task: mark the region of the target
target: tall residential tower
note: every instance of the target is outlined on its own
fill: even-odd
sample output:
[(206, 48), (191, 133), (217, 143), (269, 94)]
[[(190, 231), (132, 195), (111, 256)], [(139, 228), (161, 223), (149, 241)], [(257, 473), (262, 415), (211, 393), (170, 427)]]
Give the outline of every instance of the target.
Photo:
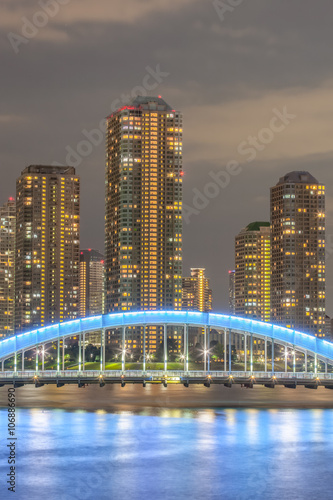
[(14, 289), (15, 281), (14, 283), (15, 243), (16, 211), (16, 206), (14, 198), (10, 198), (4, 205), (0, 207), (0, 339), (14, 334), (14, 306), (15, 302)]
[(287, 174), (279, 180), (278, 184), (271, 188), (272, 263), (272, 310), (274, 322), (288, 327), (315, 334), (321, 337), (325, 336), (325, 187), (321, 184), (308, 172), (296, 171)]
[[(181, 309), (182, 289), (182, 114), (172, 109), (161, 97), (137, 97), (127, 106), (123, 106), (107, 118), (106, 199), (105, 236), (106, 312), (169, 309)], [(150, 335), (148, 348), (152, 350), (157, 349), (156, 336)]]
[(17, 332), (71, 319), (77, 318), (79, 313), (79, 275), (80, 183), (73, 167), (65, 167), (33, 165), (24, 169), (17, 181), (16, 259), (15, 268), (15, 331)]

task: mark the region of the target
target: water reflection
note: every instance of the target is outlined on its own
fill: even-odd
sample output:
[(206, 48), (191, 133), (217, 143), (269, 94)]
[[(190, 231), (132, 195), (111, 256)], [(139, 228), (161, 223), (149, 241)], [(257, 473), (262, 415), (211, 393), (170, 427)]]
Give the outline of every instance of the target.
[[(180, 500), (190, 498), (200, 499), (247, 500), (329, 497), (331, 468), (333, 457), (333, 410), (291, 410), (181, 409), (145, 408), (137, 411), (120, 411), (110, 414), (102, 410), (91, 411), (37, 410), (18, 410), (19, 476), (17, 498), (24, 500), (39, 498), (62, 500), (106, 499), (129, 500), (176, 498)], [(5, 423), (6, 411), (0, 409), (0, 422), (3, 430)], [(1, 482), (0, 499), (10, 498)], [(0, 462), (1, 478), (5, 473), (5, 460)], [(0, 453), (4, 455), (4, 439)]]

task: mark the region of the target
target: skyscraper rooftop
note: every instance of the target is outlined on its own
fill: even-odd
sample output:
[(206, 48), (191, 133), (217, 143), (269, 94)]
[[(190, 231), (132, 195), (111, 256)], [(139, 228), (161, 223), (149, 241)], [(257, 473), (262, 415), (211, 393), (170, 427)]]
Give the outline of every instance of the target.
[(150, 96), (138, 96), (134, 98), (133, 98), (130, 104), (133, 106), (146, 108), (151, 109), (168, 110), (172, 110), (172, 109), (161, 96), (156, 97)]
[(277, 184), (277, 185), (287, 183), (285, 182), (296, 183), (306, 183), (319, 184), (319, 183), (316, 178), (313, 177), (309, 172), (305, 171), (293, 171), (280, 178), (278, 183)]

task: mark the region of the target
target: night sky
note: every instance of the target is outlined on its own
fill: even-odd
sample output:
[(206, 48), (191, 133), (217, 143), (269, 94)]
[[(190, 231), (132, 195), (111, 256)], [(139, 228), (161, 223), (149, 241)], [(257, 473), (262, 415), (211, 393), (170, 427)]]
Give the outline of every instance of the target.
[[(234, 235), (251, 221), (269, 219), (269, 189), (284, 174), (293, 170), (308, 170), (327, 187), (327, 313), (333, 315), (333, 145), (333, 57), (333, 0), (226, 0), (214, 3), (208, 0), (54, 0), (47, 15), (41, 8), (42, 0), (2, 0), (0, 9), (1, 95), (0, 119), (1, 167), (0, 204), (15, 193), (15, 180), (25, 166), (32, 164), (73, 164), (81, 178), (81, 246), (104, 250), (104, 138), (99, 130), (103, 120), (118, 103), (126, 104), (129, 97), (143, 90), (150, 95), (161, 95), (171, 106), (184, 113), (184, 204), (195, 209), (184, 221), (183, 272), (187, 276), (190, 267), (206, 267), (213, 291), (214, 310), (227, 309), (228, 282), (227, 271), (234, 267)], [(211, 198), (202, 199), (198, 209), (198, 190), (207, 192)], [(218, 174), (222, 187), (217, 188), (211, 177)], [(81, 144), (89, 135), (95, 145)], [(284, 110), (283, 122), (274, 120)], [(85, 156), (72, 154), (79, 149)], [(254, 147), (247, 144), (251, 135)]]

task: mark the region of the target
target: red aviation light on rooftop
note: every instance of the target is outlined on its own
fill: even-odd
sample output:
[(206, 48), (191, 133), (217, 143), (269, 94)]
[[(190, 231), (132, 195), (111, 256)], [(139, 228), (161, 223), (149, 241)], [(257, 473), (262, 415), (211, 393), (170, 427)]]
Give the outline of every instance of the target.
[(14, 197), (9, 197), (8, 201), (15, 201)]
[(184, 176), (184, 172), (182, 171), (180, 171), (180, 175), (181, 177)]
[(118, 109), (118, 112), (126, 109), (129, 110), (133, 110), (137, 108), (133, 106), (126, 106), (126, 105)]

